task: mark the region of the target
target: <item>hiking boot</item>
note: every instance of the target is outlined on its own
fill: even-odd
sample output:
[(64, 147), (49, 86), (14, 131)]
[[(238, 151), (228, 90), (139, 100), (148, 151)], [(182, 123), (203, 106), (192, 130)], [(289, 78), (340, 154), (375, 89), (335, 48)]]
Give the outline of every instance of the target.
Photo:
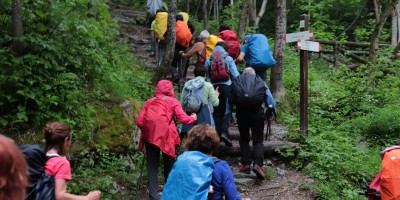
[(239, 169), (239, 172), (246, 173), (246, 174), (250, 174), (251, 168), (251, 166), (249, 165), (241, 165)]
[(221, 136), (221, 140), (224, 141), (225, 145), (225, 146), (230, 147), (234, 146), (233, 145), (232, 142), (226, 135), (222, 134)]
[(262, 169), (259, 165), (255, 164), (253, 168), (252, 169), (252, 170), (256, 175), (258, 179), (263, 180), (265, 179), (265, 175)]

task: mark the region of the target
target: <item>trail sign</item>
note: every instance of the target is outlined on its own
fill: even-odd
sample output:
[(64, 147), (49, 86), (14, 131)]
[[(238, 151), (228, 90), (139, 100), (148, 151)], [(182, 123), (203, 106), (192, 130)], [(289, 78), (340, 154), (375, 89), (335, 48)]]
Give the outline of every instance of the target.
[(286, 34), (284, 36), (284, 41), (287, 43), (293, 42), (297, 42), (299, 40), (312, 40), (314, 39), (313, 35), (313, 31), (303, 31), (301, 32), (292, 33)]
[(322, 48), (320, 44), (317, 42), (308, 41), (302, 40), (298, 40), (298, 45), (297, 49), (299, 50), (303, 50), (316, 52), (320, 52)]

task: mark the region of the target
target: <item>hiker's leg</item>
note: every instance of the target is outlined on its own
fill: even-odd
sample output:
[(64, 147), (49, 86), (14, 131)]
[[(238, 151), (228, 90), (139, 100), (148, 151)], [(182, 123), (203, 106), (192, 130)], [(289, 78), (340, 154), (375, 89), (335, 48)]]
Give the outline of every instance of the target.
[(214, 118), (217, 132), (221, 137), (225, 137), (228, 140), (230, 140), (229, 129), (229, 119), (225, 117), (226, 110), (227, 98), (229, 94), (230, 88), (228, 85), (222, 84), (218, 84), (220, 85), (214, 85), (214, 88), (218, 87), (218, 91), (220, 92), (219, 99), (219, 105), (214, 110)]
[(172, 158), (168, 155), (163, 153), (162, 155), (163, 155), (164, 172), (164, 175), (165, 181), (166, 183), (169, 174), (175, 161), (176, 160)]
[(185, 63), (184, 71), (183, 73), (183, 77), (186, 81), (187, 74), (187, 71), (189, 67), (190, 62), (189, 61), (191, 60), (187, 59), (184, 59)]
[(160, 41), (162, 42), (158, 42), (158, 52), (157, 61), (158, 61), (157, 65), (160, 66), (163, 60), (164, 54), (165, 54), (166, 46), (166, 42), (164, 41)]
[(266, 75), (267, 77), (266, 69), (261, 69), (263, 70), (255, 70), (257, 76), (258, 75), (262, 80), (266, 81)]
[(223, 120), (225, 112), (226, 102), (226, 94), (223, 89), (223, 85), (219, 84), (220, 85), (214, 85), (214, 89), (218, 87), (220, 89), (218, 89), (220, 93), (219, 98), (219, 103), (217, 107), (214, 107), (214, 113), (213, 113), (215, 124), (216, 129), (218, 134), (221, 136), (222, 130), (222, 125), (224, 120)]
[(157, 200), (159, 199), (158, 192), (158, 170), (160, 155), (160, 151), (158, 147), (154, 145), (149, 143), (145, 143), (146, 152), (147, 170), (148, 174), (149, 190), (149, 199), (152, 200)]
[(257, 113), (253, 113), (252, 117), (248, 116), (251, 120), (251, 128), (253, 144), (254, 152), (254, 158), (255, 164), (259, 165), (261, 167), (263, 164), (263, 157), (264, 153), (263, 138), (264, 123), (263, 112), (261, 108)]
[(251, 120), (251, 115), (247, 113), (239, 112), (238, 111), (236, 115), (237, 117), (237, 122), (240, 135), (239, 143), (240, 147), (241, 159), (242, 165), (250, 165), (252, 161), (251, 152), (249, 144), (250, 141), (249, 136), (249, 131)]
[(222, 133), (226, 135), (229, 140), (231, 140), (230, 134), (229, 131), (230, 122), (233, 118), (232, 113), (232, 104), (230, 100), (231, 96), (231, 87), (229, 86), (225, 86), (224, 89), (226, 94), (226, 98), (225, 103), (226, 104), (224, 117), (224, 121), (222, 127)]

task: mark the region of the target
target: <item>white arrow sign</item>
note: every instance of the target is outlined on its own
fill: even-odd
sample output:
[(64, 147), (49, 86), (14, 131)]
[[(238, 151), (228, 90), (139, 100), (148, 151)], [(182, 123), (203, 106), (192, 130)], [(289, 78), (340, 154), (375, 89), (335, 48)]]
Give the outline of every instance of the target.
[(307, 41), (303, 40), (299, 40), (298, 42), (297, 49), (299, 50), (303, 50), (316, 52), (320, 52), (322, 48), (320, 44), (317, 42)]
[(284, 41), (287, 43), (293, 42), (297, 42), (299, 40), (312, 40), (314, 39), (313, 35), (313, 31), (302, 31), (304, 32), (299, 32), (287, 34), (284, 35)]

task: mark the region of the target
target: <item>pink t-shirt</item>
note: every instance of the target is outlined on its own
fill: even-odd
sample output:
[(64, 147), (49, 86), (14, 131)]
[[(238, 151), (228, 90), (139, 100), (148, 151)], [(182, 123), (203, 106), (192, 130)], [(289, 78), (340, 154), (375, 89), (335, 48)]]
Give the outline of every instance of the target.
[(45, 168), (45, 173), (46, 173), (55, 177), (55, 179), (64, 179), (67, 181), (73, 180), (72, 179), (70, 163), (66, 158), (61, 157), (57, 156), (58, 157), (53, 157), (49, 159), (46, 163)]

